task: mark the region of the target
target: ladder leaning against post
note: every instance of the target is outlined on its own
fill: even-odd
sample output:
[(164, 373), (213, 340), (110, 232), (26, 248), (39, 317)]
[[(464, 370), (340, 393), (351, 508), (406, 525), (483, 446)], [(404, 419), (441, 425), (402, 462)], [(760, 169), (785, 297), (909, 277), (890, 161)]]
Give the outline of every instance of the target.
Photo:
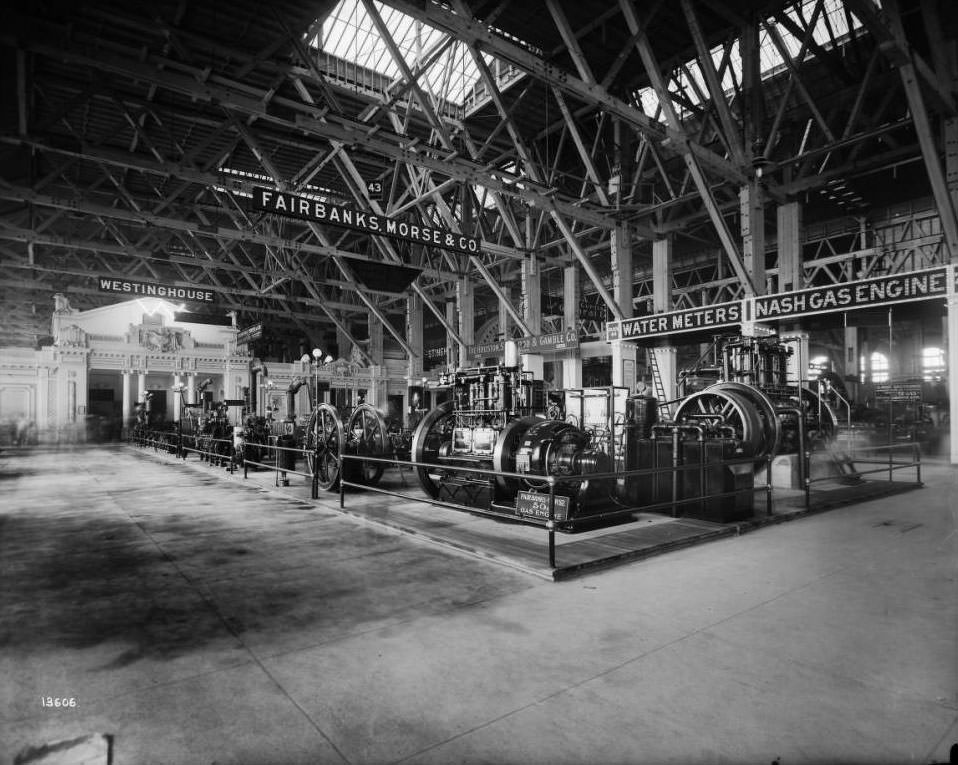
[(670, 404), (655, 353), (655, 349), (651, 347), (646, 348), (648, 364), (652, 379), (653, 392), (658, 404), (660, 417), (667, 420), (671, 420), (671, 409)]

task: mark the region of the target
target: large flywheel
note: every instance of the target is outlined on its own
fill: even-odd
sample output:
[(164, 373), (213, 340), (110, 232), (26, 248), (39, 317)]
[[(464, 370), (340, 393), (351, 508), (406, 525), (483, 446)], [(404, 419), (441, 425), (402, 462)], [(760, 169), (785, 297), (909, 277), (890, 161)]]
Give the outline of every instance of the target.
[(679, 403), (675, 413), (675, 421), (693, 424), (701, 420), (713, 426), (731, 427), (737, 439), (741, 442), (744, 456), (760, 459), (775, 455), (779, 449), (781, 438), (781, 427), (772, 401), (758, 389), (738, 382), (720, 382), (690, 395)]
[(304, 449), (310, 474), (314, 469), (314, 461), (317, 462), (318, 484), (324, 491), (337, 487), (341, 469), (341, 455), (344, 449), (344, 440), (343, 427), (336, 408), (329, 404), (323, 403), (316, 407), (310, 415), (307, 425)]
[[(838, 419), (834, 411), (820, 395), (811, 389), (803, 387), (791, 390), (787, 405), (802, 410), (808, 450), (826, 446), (836, 437), (838, 429)], [(798, 438), (793, 418), (786, 418), (784, 451), (798, 451)]]
[[(411, 455), (414, 462), (437, 463), (441, 453), (447, 453), (450, 447), (455, 419), (453, 413), (453, 402), (447, 401), (426, 413), (418, 425), (412, 437)], [(435, 472), (427, 467), (417, 467), (417, 475), (422, 488), (432, 498), (438, 498), (440, 479), (435, 476)]]
[[(356, 407), (350, 415), (345, 430), (345, 441), (344, 450), (345, 454), (385, 458), (389, 455), (391, 444), (387, 434), (387, 427), (381, 413), (373, 406), (365, 403)], [(345, 463), (344, 472), (347, 481), (352, 481), (369, 485), (375, 485), (383, 475), (385, 464), (376, 462), (358, 461), (347, 459)]]

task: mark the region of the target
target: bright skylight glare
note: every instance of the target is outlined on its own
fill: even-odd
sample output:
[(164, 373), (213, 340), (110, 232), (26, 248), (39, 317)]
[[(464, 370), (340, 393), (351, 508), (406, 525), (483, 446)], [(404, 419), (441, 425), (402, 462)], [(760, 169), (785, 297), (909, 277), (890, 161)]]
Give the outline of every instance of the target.
[[(777, 20), (773, 19), (760, 30), (759, 41), (760, 68), (763, 79), (780, 73), (787, 65), (778, 47), (766, 27), (774, 23), (789, 56), (796, 65), (801, 62), (795, 60), (801, 51), (802, 41)], [(823, 10), (815, 19), (812, 38), (817, 44), (827, 49), (833, 47), (833, 40), (840, 40), (849, 33), (848, 19), (844, 11), (842, 0), (825, 0)], [(726, 59), (725, 46), (720, 44), (711, 50), (714, 67), (721, 77), (722, 87), (727, 94), (734, 91), (735, 83), (742, 81), (742, 63), (737, 39), (731, 45)], [(702, 102), (698, 92), (708, 94), (698, 61), (694, 59), (686, 64), (686, 68), (698, 86), (698, 91), (688, 81), (688, 76), (683, 72), (677, 79), (682, 87), (684, 98), (694, 104)], [(805, 29), (811, 21), (817, 0), (804, 0), (799, 10), (793, 5), (784, 12), (801, 29)], [(655, 116), (660, 102), (651, 87), (640, 90), (637, 94), (637, 99), (644, 112), (650, 116)], [(861, 22), (855, 17), (851, 17), (856, 30)], [(677, 106), (680, 116), (687, 116), (687, 111)], [(806, 47), (805, 57), (813, 55)], [(665, 116), (659, 113), (658, 118), (664, 122)]]
[[(377, 1), (375, 6), (408, 67), (415, 73), (426, 67), (418, 81), (421, 87), (435, 99), (461, 107), (476, 97), (475, 88), (480, 79), (478, 68), (465, 44), (450, 40), (448, 35)], [(403, 73), (360, 0), (341, 0), (323, 23), (321, 37), (313, 43), (326, 53), (396, 81), (402, 79)], [(519, 76), (519, 71), (509, 70), (484, 52), (482, 56), (503, 88)]]

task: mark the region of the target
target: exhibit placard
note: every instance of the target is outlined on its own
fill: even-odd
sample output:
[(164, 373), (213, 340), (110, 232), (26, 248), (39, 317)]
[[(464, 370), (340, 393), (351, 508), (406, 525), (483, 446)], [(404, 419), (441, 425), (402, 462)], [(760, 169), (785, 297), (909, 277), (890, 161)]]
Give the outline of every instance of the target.
[(874, 393), (876, 399), (889, 400), (893, 402), (908, 403), (920, 403), (922, 400), (922, 388), (920, 383), (899, 383), (897, 384), (879, 384), (875, 386)]
[[(519, 490), (516, 499), (516, 510), (519, 515), (549, 520), (549, 494), (532, 491), (525, 491)], [(568, 520), (569, 497), (561, 495), (554, 495), (554, 510), (553, 519), (559, 521)]]

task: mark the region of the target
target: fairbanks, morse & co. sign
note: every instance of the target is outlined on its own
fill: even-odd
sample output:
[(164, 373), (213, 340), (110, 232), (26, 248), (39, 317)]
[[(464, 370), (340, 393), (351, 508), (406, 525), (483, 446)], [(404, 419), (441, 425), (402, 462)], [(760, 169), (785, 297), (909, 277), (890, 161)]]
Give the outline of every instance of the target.
[(481, 240), (446, 230), (394, 219), (386, 216), (276, 190), (255, 187), (253, 191), (253, 205), (256, 210), (288, 216), (318, 223), (327, 224), (441, 248), (467, 254), (478, 254), (481, 250)]

